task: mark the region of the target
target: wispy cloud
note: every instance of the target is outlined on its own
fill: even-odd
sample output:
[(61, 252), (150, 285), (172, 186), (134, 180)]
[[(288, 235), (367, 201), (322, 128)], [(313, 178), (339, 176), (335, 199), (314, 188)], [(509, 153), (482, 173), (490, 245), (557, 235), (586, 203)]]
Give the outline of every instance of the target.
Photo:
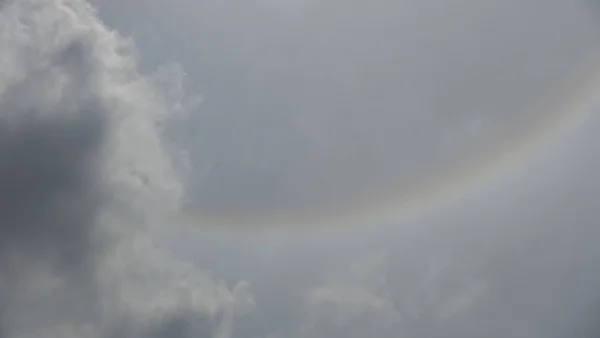
[[(398, 280), (399, 284), (390, 276), (398, 273), (399, 265), (389, 263), (390, 257), (385, 251), (379, 250), (365, 255), (326, 274), (321, 284), (315, 285), (301, 292), (304, 315), (298, 326), (288, 331), (275, 333), (271, 337), (361, 337), (373, 335), (379, 337), (424, 337), (437, 336), (443, 332), (449, 335), (458, 336), (460, 331), (467, 334), (468, 330), (459, 331), (455, 323), (470, 317), (481, 301), (485, 298), (487, 290), (484, 282), (475, 278), (459, 268), (459, 264), (438, 259), (423, 259), (424, 266)], [(451, 286), (452, 279), (459, 282)]]

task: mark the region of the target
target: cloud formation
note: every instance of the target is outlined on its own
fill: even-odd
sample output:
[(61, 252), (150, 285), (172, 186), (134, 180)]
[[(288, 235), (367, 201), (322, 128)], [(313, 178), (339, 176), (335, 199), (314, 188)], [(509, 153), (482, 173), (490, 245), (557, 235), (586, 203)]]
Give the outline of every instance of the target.
[[(390, 257), (385, 251), (380, 250), (363, 255), (348, 263), (330, 271), (321, 282), (301, 292), (302, 317), (290, 331), (273, 333), (270, 337), (363, 337), (367, 336), (386, 337), (416, 337), (461, 336), (468, 334), (475, 324), (467, 322), (473, 315), (477, 307), (486, 297), (487, 287), (483, 281), (475, 278), (470, 270), (460, 269), (460, 264), (428, 256), (423, 259), (417, 269), (409, 271), (408, 266), (390, 262)], [(400, 279), (393, 279), (396, 274), (402, 274)]]
[(102, 23), (89, 3), (83, 0), (8, 0), (0, 8), (0, 337), (179, 337), (200, 336), (228, 338), (231, 334), (234, 317), (252, 308), (254, 303), (246, 282), (240, 281), (233, 289), (190, 264), (177, 261), (151, 239), (159, 216), (178, 209), (183, 193), (183, 157), (162, 141), (162, 125), (175, 114), (184, 111), (183, 74), (177, 67), (164, 69), (151, 77), (138, 72), (133, 44)]

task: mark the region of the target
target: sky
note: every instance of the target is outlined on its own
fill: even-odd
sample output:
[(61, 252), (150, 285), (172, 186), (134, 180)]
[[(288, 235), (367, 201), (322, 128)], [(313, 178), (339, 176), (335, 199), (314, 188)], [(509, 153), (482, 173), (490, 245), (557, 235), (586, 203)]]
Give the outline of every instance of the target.
[(0, 338), (42, 337), (175, 338), (499, 337), (598, 337), (597, 319), (600, 315), (599, 182), (600, 79), (591, 76), (600, 73), (600, 10), (591, 0), (427, 0), (250, 0), (137, 0), (0, 0)]

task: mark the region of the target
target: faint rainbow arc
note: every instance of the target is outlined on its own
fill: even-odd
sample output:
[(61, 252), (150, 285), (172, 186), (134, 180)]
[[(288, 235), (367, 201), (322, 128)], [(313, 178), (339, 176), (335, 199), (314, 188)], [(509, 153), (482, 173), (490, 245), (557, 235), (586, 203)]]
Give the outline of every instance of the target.
[(509, 169), (526, 161), (527, 156), (540, 147), (544, 141), (571, 129), (590, 114), (595, 95), (600, 91), (600, 54), (594, 53), (590, 62), (586, 62), (582, 68), (578, 68), (571, 85), (567, 87), (566, 94), (560, 95), (567, 98), (551, 105), (542, 105), (547, 109), (536, 107), (531, 109), (547, 111), (546, 117), (532, 129), (511, 141), (503, 142), (497, 151), (477, 158), (443, 176), (435, 176), (421, 184), (399, 194), (377, 198), (371, 203), (349, 206), (345, 212), (335, 213), (322, 213), (300, 216), (282, 215), (276, 216), (270, 215), (260, 218), (245, 220), (235, 216), (210, 217), (189, 212), (176, 214), (175, 219), (180, 223), (200, 227), (204, 230), (253, 232), (258, 229), (294, 231), (339, 227), (354, 227), (368, 222), (380, 224), (399, 220), (410, 214), (414, 215), (461, 196), (462, 192), (498, 176)]

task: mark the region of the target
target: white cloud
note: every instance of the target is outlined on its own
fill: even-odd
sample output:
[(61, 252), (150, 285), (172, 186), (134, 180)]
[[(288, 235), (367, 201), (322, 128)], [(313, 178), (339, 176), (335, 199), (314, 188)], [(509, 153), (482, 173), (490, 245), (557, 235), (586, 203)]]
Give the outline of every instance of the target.
[(352, 263), (347, 271), (341, 271), (336, 273), (327, 284), (315, 288), (307, 293), (305, 300), (309, 317), (308, 329), (317, 327), (323, 322), (327, 322), (336, 327), (344, 328), (350, 326), (359, 325), (368, 330), (372, 326), (381, 326), (388, 327), (399, 323), (401, 319), (386, 282), (386, 256), (382, 253), (376, 253), (362, 258)]
[[(469, 317), (487, 291), (484, 283), (459, 269), (459, 264), (441, 264), (439, 259), (428, 259), (422, 268), (400, 279), (401, 284), (394, 284), (390, 276), (391, 270), (400, 268), (389, 262), (390, 257), (383, 251), (377, 251), (363, 256), (343, 267), (328, 274), (322, 284), (315, 286), (304, 292), (302, 296), (305, 314), (304, 322), (290, 332), (278, 332), (272, 337), (363, 337), (367, 336), (386, 337), (422, 337), (434, 335), (444, 332), (451, 334), (460, 320)], [(452, 279), (460, 280), (452, 287), (448, 287)]]
[(154, 243), (152, 229), (169, 225), (157, 223), (161, 216), (179, 209), (184, 190), (183, 183), (185, 164), (177, 162), (184, 158), (163, 141), (162, 125), (174, 115), (185, 111), (195, 101), (187, 101), (182, 84), (184, 74), (177, 68), (165, 68), (152, 77), (139, 74), (132, 43), (103, 24), (92, 7), (84, 0), (21, 0), (4, 2), (0, 8), (0, 256), (0, 337), (157, 337), (175, 330), (196, 336), (199, 329), (219, 338), (231, 337), (234, 318), (255, 306), (246, 281), (240, 281), (232, 288), (190, 264), (178, 261)]

